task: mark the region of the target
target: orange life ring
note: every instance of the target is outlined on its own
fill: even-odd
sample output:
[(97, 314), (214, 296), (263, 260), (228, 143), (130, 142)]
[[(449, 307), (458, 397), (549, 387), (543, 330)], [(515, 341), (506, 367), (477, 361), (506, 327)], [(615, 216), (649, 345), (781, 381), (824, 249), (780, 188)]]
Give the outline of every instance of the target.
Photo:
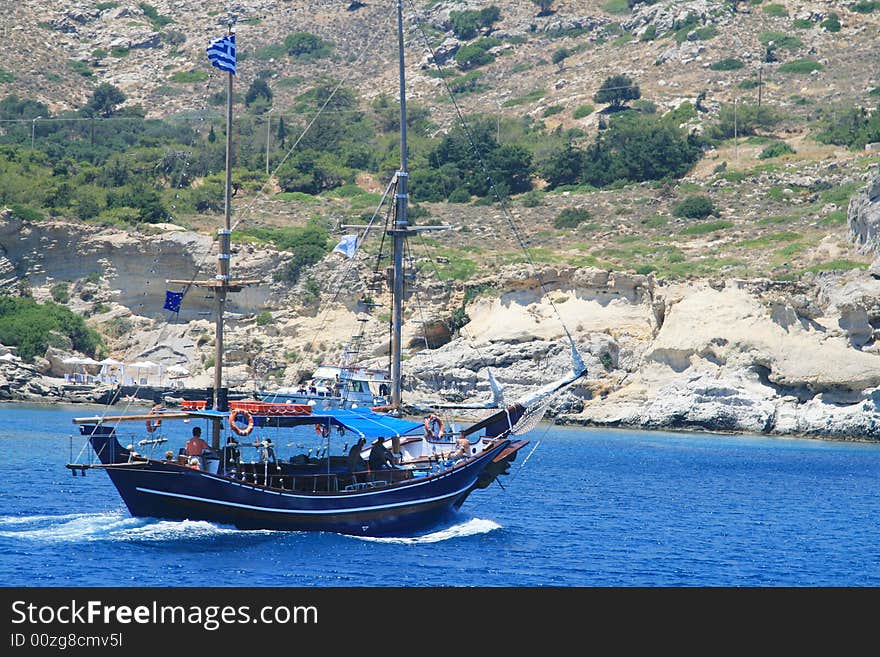
[[(158, 418), (153, 419), (149, 417), (146, 421), (146, 430), (151, 433), (154, 432), (161, 426), (162, 420)], [(153, 407), (150, 412), (150, 416), (154, 415), (157, 409), (156, 407)]]
[(314, 426), (315, 432), (319, 435), (324, 438), (328, 437), (330, 432), (329, 430), (329, 426), (325, 424), (317, 423)]
[[(235, 409), (230, 413), (229, 420), (230, 427), (233, 432), (240, 436), (246, 436), (250, 434), (254, 427), (254, 418), (249, 411), (242, 409)], [(237, 425), (236, 422), (239, 416), (243, 416), (247, 422), (246, 426), (242, 428)]]
[(444, 432), (444, 426), (442, 420), (434, 414), (429, 414), (424, 421), (425, 434), (428, 439), (440, 438)]

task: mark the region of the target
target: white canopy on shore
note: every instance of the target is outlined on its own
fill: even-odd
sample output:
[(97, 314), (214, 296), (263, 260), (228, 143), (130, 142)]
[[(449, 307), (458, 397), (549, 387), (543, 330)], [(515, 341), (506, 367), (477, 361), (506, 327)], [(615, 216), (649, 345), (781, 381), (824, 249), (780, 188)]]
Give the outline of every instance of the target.
[(159, 367), (158, 364), (151, 361), (138, 361), (127, 366), (139, 369), (154, 369)]

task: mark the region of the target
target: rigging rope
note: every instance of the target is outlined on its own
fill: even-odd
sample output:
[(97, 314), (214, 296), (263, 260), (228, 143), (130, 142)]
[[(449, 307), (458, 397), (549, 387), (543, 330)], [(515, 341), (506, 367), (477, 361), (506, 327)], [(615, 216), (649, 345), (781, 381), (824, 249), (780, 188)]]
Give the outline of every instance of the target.
[[(317, 120), (324, 112), (342, 85), (350, 78), (350, 72), (358, 69), (360, 63), (372, 49), (373, 42), (382, 35), (382, 30), (377, 30), (372, 33), (372, 37), (359, 52), (358, 59), (345, 69), (349, 74), (340, 79), (297, 138), (279, 162), (274, 167), (270, 176), (244, 208), (238, 211), (231, 227), (233, 231), (242, 223), (246, 221), (257, 202), (266, 195), (266, 191), (272, 179), (296, 150), (301, 142)], [(217, 235), (212, 242), (212, 248), (205, 253), (199, 261), (188, 283), (183, 290), (184, 297), (194, 284), (206, 261), (214, 251), (214, 245), (217, 241)], [(212, 69), (208, 84), (218, 74)], [(312, 338), (313, 345), (316, 338)], [(338, 291), (334, 298), (338, 297)]]
[[(452, 91), (446, 78), (442, 73), (442, 69), (431, 45), (428, 36), (422, 26), (421, 21), (416, 21), (417, 27), (425, 42), (425, 46), (429, 52), (436, 68), (441, 74), (439, 78), (450, 97), (456, 114), (471, 148), (474, 153), (479, 164), (486, 176), (486, 180), (503, 214), (515, 236), (520, 247), (523, 251), (543, 293), (559, 321), (568, 338), (573, 342), (573, 338), (556, 305), (550, 296), (544, 282), (521, 233), (504, 199), (498, 192), (496, 186), (489, 173), (480, 150), (476, 144), (471, 130)], [(410, 0), (410, 5), (415, 9), (412, 0)]]

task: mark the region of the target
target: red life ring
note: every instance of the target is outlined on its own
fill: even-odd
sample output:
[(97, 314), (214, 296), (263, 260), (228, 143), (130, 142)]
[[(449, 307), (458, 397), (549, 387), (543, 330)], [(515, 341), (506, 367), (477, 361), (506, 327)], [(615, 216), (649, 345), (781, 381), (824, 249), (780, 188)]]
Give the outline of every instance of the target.
[[(240, 436), (246, 436), (250, 434), (254, 427), (254, 418), (247, 410), (241, 409), (235, 409), (230, 413), (229, 420), (230, 427), (233, 432)], [(244, 428), (239, 427), (236, 423), (240, 415), (248, 422)]]
[[(162, 420), (158, 418), (155, 419), (149, 418), (146, 421), (146, 430), (151, 433), (154, 432), (161, 426)], [(156, 413), (157, 407), (153, 407), (151, 410), (149, 415), (152, 416)]]
[(429, 414), (424, 421), (425, 434), (426, 438), (431, 439), (440, 438), (444, 432), (444, 426), (442, 420), (434, 414)]

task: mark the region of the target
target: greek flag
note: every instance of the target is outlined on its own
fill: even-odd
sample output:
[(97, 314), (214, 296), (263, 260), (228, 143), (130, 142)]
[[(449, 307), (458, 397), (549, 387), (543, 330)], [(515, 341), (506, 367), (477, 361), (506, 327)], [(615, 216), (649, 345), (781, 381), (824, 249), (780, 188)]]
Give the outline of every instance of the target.
[(207, 55), (213, 66), (221, 70), (226, 71), (234, 75), (236, 74), (236, 60), (235, 37), (234, 33), (216, 39), (211, 42), (207, 49)]
[(341, 240), (334, 248), (332, 252), (339, 252), (341, 253), (350, 259), (354, 256), (357, 248), (357, 235), (346, 235)]

